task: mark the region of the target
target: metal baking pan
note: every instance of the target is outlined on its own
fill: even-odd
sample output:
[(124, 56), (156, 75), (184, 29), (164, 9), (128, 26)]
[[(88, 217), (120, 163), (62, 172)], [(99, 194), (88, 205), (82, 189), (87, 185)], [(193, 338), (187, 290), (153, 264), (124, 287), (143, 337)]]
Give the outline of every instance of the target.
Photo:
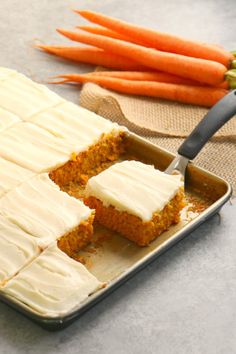
[[(46, 329), (51, 330), (58, 330), (67, 326), (75, 320), (84, 312), (101, 300), (119, 286), (169, 248), (186, 236), (192, 231), (220, 210), (230, 197), (232, 192), (231, 186), (224, 180), (190, 163), (187, 168), (186, 175), (186, 191), (190, 198), (194, 198), (201, 205), (206, 207), (196, 218), (190, 221), (183, 221), (172, 227), (155, 240), (147, 247), (139, 247), (130, 241), (114, 233), (108, 231), (99, 226), (95, 226), (95, 236), (97, 235), (100, 240), (105, 233), (104, 240), (101, 246), (98, 246), (96, 252), (92, 253), (84, 251), (82, 255), (87, 261), (87, 268), (102, 281), (107, 282), (107, 286), (91, 296), (82, 304), (65, 316), (51, 318), (37, 314), (36, 312), (22, 303), (1, 294), (0, 298), (9, 305)], [(173, 159), (174, 155), (161, 148), (134, 134), (132, 132), (127, 138), (127, 153), (124, 158), (134, 158), (155, 165), (156, 168), (163, 170), (168, 166)]]
[[(4, 294), (0, 294), (0, 299), (44, 328), (51, 331), (63, 329), (77, 319), (83, 313), (105, 297), (136, 273), (176, 243), (188, 235), (201, 224), (218, 212), (221, 208), (229, 199), (232, 193), (232, 189), (228, 182), (217, 176), (203, 169), (196, 166), (190, 162), (187, 166), (185, 173), (185, 188), (187, 198), (192, 207), (192, 211), (195, 212), (193, 219), (184, 218), (180, 223), (171, 227), (148, 246), (146, 247), (140, 247), (116, 233), (95, 224), (94, 230), (95, 242), (92, 246), (88, 246), (80, 255), (89, 271), (93, 274), (101, 281), (106, 283), (107, 285), (92, 295), (84, 302), (64, 316), (52, 317), (41, 315), (26, 305)], [(167, 151), (153, 144), (133, 133), (128, 133), (126, 139), (126, 152), (122, 159), (136, 159), (153, 165), (157, 168), (164, 171), (170, 164), (174, 160), (175, 156)], [(197, 150), (196, 146), (183, 144), (179, 149), (186, 150), (185, 158), (194, 158), (203, 145), (203, 140), (207, 141), (212, 134), (229, 119), (236, 112), (236, 89), (230, 96), (223, 101), (223, 106), (227, 103), (226, 107), (219, 106), (221, 112), (216, 122), (212, 123), (212, 116), (210, 126), (201, 129), (201, 134), (195, 129), (192, 134), (191, 142), (197, 141), (197, 145), (201, 145)], [(200, 124), (205, 124), (204, 119), (213, 114), (215, 119), (216, 109), (212, 108), (203, 120)], [(77, 191), (75, 188), (75, 197), (81, 189), (79, 185)], [(187, 156), (191, 151), (193, 156)]]

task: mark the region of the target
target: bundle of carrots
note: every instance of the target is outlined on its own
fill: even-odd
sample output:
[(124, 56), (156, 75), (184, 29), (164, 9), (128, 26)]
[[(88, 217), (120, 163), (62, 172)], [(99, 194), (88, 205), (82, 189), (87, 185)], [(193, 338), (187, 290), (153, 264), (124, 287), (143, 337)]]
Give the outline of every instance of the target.
[(231, 89), (236, 87), (236, 53), (231, 53), (218, 46), (189, 40), (172, 35), (137, 26), (105, 15), (85, 10), (75, 11), (83, 17), (98, 26), (78, 26), (75, 32), (64, 29), (56, 30), (61, 34), (74, 41), (89, 45), (88, 47), (38, 45), (39, 48), (47, 52), (70, 60), (104, 66), (117, 71), (103, 71), (84, 74), (69, 74), (56, 76), (63, 79), (53, 83), (64, 83), (71, 82), (80, 83), (91, 82), (99, 84), (104, 87), (118, 92), (136, 95), (144, 95), (191, 104), (211, 107)]

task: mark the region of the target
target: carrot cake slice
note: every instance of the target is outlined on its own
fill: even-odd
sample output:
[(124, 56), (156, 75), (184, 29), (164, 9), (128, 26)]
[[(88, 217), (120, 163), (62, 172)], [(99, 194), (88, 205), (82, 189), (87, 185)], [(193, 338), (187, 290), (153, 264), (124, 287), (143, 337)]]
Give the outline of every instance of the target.
[(30, 179), (6, 194), (0, 200), (0, 214), (6, 217), (12, 222), (20, 227), (34, 238), (40, 247), (44, 248), (57, 239), (59, 247), (71, 257), (81, 248), (91, 240), (93, 229), (92, 225), (94, 217), (94, 212), (86, 206), (80, 201), (64, 192), (60, 191), (59, 187), (48, 177), (48, 174), (41, 174)]
[(0, 197), (4, 194), (13, 189), (20, 184), (25, 181), (34, 176), (34, 172), (33, 172), (18, 165), (14, 163), (4, 159), (0, 157)]
[(137, 161), (125, 161), (120, 163), (115, 164), (98, 175), (91, 178), (86, 185), (85, 194), (85, 204), (96, 210), (96, 218), (98, 222), (107, 227), (120, 233), (141, 246), (147, 245), (164, 231), (168, 229), (170, 225), (178, 222), (180, 218), (180, 212), (184, 205), (184, 199), (183, 184), (179, 175), (168, 175), (156, 169), (152, 165), (147, 165)]
[[(116, 160), (124, 150), (124, 144), (125, 128), (118, 125), (70, 102), (64, 102), (33, 117), (29, 120), (35, 124), (48, 131), (56, 137), (67, 141), (74, 142), (75, 146), (73, 155), (68, 163), (50, 173), (50, 177), (60, 186), (66, 185), (70, 182), (86, 182), (88, 178), (96, 173), (96, 169), (104, 162)], [(82, 145), (86, 148), (80, 148), (80, 152), (76, 147)]]
[(34, 82), (22, 74), (15, 72), (11, 73), (5, 68), (0, 68), (0, 107), (3, 108), (16, 115), (23, 120), (27, 120), (33, 115), (38, 113), (43, 110), (58, 104), (64, 101), (62, 98), (52, 91), (45, 86)]
[(39, 255), (40, 249), (35, 240), (28, 234), (23, 230), (16, 225), (10, 222), (6, 217), (0, 216), (0, 286), (4, 285), (6, 282), (37, 256)]
[(75, 261), (59, 250), (54, 243), (47, 249), (27, 267), (23, 269), (20, 273), (7, 283), (1, 290), (2, 293), (15, 300), (19, 301), (31, 309), (44, 316), (55, 317), (64, 315), (75, 309), (93, 293), (100, 288), (101, 284), (81, 263)]

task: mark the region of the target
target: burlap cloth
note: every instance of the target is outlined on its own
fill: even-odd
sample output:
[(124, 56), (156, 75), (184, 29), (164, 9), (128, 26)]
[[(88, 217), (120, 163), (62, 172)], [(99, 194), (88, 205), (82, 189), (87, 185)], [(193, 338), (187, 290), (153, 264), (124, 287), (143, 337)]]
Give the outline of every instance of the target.
[[(80, 105), (102, 116), (127, 127), (134, 132), (154, 143), (170, 151), (175, 153), (183, 140), (193, 129), (206, 113), (207, 109), (199, 107), (170, 102), (154, 98), (142, 97), (120, 94), (104, 89), (97, 85), (92, 83), (88, 83), (83, 86), (80, 97)], [(221, 128), (211, 140), (206, 145), (195, 160), (195, 163), (222, 177), (231, 183), (236, 192), (236, 120), (234, 116), (225, 126)]]

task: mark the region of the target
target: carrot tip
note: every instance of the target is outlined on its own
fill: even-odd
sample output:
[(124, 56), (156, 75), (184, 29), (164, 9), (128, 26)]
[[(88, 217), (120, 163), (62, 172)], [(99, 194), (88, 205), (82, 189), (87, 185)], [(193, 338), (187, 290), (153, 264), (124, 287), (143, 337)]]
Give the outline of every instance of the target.
[(78, 14), (80, 14), (80, 11), (82, 10), (72, 9), (72, 11)]
[[(66, 83), (70, 81), (69, 79), (63, 79), (65, 80), (53, 81), (49, 81), (46, 83), (51, 84), (61, 84)], [(56, 78), (55, 76), (54, 78)]]
[(36, 44), (35, 43), (34, 48), (40, 49), (40, 50), (50, 54), (55, 54), (53, 46), (40, 44)]
[(67, 36), (67, 33), (70, 32), (66, 29), (62, 28), (57, 28), (56, 31), (60, 34), (64, 36)]
[(47, 51), (49, 50), (49, 46), (40, 44), (34, 44), (34, 47), (42, 50)]
[(86, 10), (74, 9), (73, 10), (74, 12), (82, 16), (84, 12), (85, 14)]
[(65, 30), (61, 28), (57, 28), (56, 31), (61, 34), (63, 34), (63, 33)]

